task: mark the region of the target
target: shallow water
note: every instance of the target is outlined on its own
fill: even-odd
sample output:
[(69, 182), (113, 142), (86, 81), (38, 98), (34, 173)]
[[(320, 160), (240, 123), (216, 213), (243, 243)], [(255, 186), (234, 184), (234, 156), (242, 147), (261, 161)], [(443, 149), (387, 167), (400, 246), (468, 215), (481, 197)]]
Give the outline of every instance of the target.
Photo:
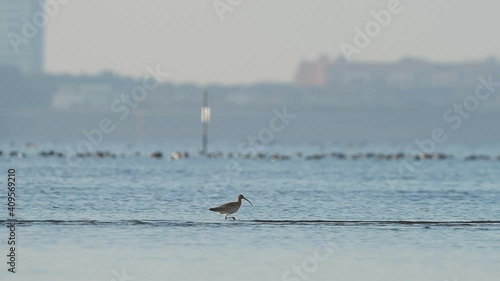
[[(443, 161), (433, 160), (422, 161), (413, 172), (398, 175), (399, 162), (364, 159), (353, 161), (326, 159), (315, 161), (296, 159), (285, 161), (192, 158), (177, 161), (157, 160), (129, 155), (113, 159), (83, 159), (76, 168), (64, 168), (65, 159), (43, 158), (31, 153), (24, 159), (1, 156), (0, 172), (15, 167), (18, 181), (18, 272), (14, 277), (3, 265), (0, 271), (1, 280), (133, 280), (174, 280), (369, 280), (498, 280), (500, 257), (500, 161), (464, 161), (459, 157)], [(255, 206), (244, 202), (234, 221), (224, 221), (223, 217), (207, 209), (235, 199), (242, 192)], [(309, 149), (296, 146), (282, 148), (283, 153)], [(6, 189), (0, 193), (0, 201), (6, 202)], [(2, 238), (1, 249), (5, 252), (6, 241)], [(0, 235), (5, 238), (7, 233), (1, 228)], [(123, 270), (130, 278), (120, 276)]]

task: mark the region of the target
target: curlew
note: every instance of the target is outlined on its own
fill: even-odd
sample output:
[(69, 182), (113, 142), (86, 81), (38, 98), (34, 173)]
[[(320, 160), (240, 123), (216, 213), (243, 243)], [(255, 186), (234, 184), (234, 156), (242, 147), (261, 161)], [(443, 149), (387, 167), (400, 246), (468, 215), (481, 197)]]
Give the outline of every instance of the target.
[[(246, 198), (241, 194), (237, 196), (237, 201), (235, 202), (229, 202), (221, 205), (217, 207), (211, 208), (209, 210), (220, 214), (224, 214), (225, 216), (225, 220), (227, 220), (229, 213), (230, 214), (236, 213), (239, 209), (241, 205), (243, 199), (247, 201), (253, 206), (253, 204)], [(234, 216), (233, 217), (228, 217), (233, 219), (234, 220), (236, 220)]]

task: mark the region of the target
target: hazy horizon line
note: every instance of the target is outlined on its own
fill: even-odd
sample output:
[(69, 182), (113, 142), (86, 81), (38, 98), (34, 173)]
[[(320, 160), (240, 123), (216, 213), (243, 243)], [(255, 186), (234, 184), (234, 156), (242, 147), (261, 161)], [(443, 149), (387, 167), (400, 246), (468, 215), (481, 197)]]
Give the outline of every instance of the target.
[[(410, 55), (401, 56), (397, 59), (389, 59), (385, 60), (373, 59), (354, 59), (350, 62), (345, 61), (342, 55), (336, 56), (326, 56), (328, 58), (328, 62), (333, 63), (340, 61), (344, 61), (345, 64), (363, 64), (386, 63), (396, 63), (408, 60), (424, 62), (432, 64), (457, 64), (476, 63), (492, 61), (500, 61), (498, 57), (494, 55), (489, 55), (476, 58), (468, 58), (452, 60), (445, 60), (433, 59), (420, 56)], [(202, 86), (222, 85), (226, 86), (237, 85), (245, 85), (273, 83), (293, 84), (295, 76), (293, 76), (288, 79), (272, 79), (249, 81), (234, 82), (216, 81), (211, 81), (205, 82), (194, 80), (168, 80), (168, 83), (185, 84), (196, 84)], [(143, 77), (145, 73), (139, 75), (128, 72), (118, 71), (112, 68), (102, 69), (99, 71), (90, 72), (80, 71), (50, 71), (44, 68), (44, 74), (57, 75), (86, 76), (97, 76), (108, 73), (118, 77), (133, 79), (139, 79)], [(298, 60), (294, 74), (298, 69), (301, 63), (314, 62), (326, 54), (318, 54), (314, 59), (307, 58)]]

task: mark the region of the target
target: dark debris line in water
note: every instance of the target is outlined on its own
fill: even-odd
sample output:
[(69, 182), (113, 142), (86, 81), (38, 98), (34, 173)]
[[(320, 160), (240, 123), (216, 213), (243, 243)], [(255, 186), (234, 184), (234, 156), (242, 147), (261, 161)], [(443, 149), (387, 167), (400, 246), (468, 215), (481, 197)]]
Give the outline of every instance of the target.
[(381, 225), (379, 226), (388, 225), (425, 225), (448, 226), (462, 226), (485, 225), (485, 224), (492, 225), (497, 224), (500, 228), (500, 221), (486, 220), (464, 221), (414, 221), (396, 220), (392, 221), (388, 220), (372, 220), (374, 221), (366, 220), (253, 220), (252, 222), (276, 224), (323, 224), (327, 225), (329, 224), (351, 226), (359, 226), (374, 225), (372, 226)]
[[(459, 226), (491, 226), (500, 227), (500, 220), (484, 220), (462, 221), (425, 221), (403, 220), (314, 220), (240, 220), (233, 222), (199, 222), (171, 220), (126, 220), (108, 221), (86, 220), (18, 220), (17, 224), (21, 226), (46, 225), (72, 225), (89, 226), (93, 225), (98, 226), (114, 225), (118, 226), (137, 225), (162, 226), (188, 226), (193, 227), (197, 226), (220, 225), (240, 224), (279, 225), (313, 225), (346, 226), (385, 226), (389, 225), (412, 226), (440, 226), (444, 227)], [(4, 220), (0, 220), (0, 225), (7, 222)]]

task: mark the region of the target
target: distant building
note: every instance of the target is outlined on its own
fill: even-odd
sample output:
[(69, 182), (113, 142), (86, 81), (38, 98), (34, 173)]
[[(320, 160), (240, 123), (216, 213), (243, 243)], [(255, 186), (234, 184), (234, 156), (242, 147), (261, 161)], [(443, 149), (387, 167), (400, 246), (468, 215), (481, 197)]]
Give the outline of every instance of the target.
[(326, 69), (329, 64), (328, 57), (322, 54), (317, 61), (309, 62), (302, 62), (300, 65), (295, 78), (295, 84), (298, 86), (325, 86)]
[(395, 62), (348, 62), (341, 57), (335, 60), (329, 60), (326, 56), (322, 56), (316, 61), (301, 62), (294, 81), (297, 86), (318, 86), (330, 89), (340, 90), (344, 92), (375, 89), (381, 91), (394, 89), (419, 90), (449, 90), (475, 86), (479, 75), (500, 74), (500, 64), (495, 58), (489, 58), (483, 61), (452, 63), (436, 63), (414, 58), (404, 58)]
[(83, 83), (81, 84), (65, 85), (59, 88), (59, 89), (52, 98), (52, 108), (58, 111), (89, 112), (107, 112), (112, 101), (118, 94), (114, 91), (112, 86), (108, 84), (87, 84)]
[(0, 64), (15, 66), (25, 73), (32, 73), (43, 72), (44, 62), (44, 26), (39, 21), (46, 17), (43, 11), (44, 0), (0, 0)]

